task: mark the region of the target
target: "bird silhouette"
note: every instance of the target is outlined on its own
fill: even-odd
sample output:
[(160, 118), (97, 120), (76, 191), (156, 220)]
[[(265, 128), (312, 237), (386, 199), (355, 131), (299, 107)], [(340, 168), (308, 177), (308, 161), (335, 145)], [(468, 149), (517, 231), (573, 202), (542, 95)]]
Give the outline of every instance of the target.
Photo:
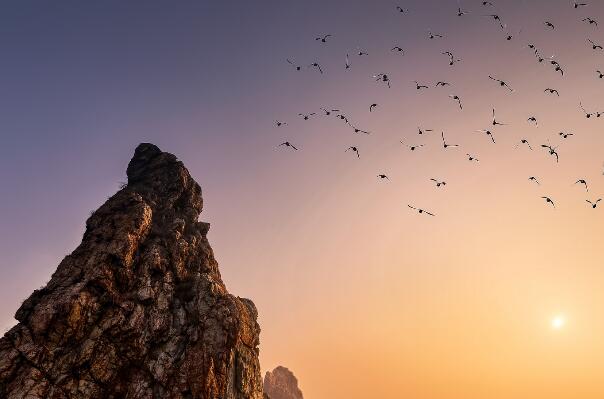
[(293, 62), (289, 59), (287, 59), (285, 60), (297, 70), (295, 71), (299, 71), (301, 70), (301, 66), (298, 65)]
[(408, 205), (408, 207), (414, 210), (418, 211), (419, 214), (426, 214), (431, 216), (435, 216), (436, 215), (432, 213), (427, 211), (420, 208), (415, 207), (410, 205)]
[(377, 177), (383, 180), (384, 179), (390, 180), (388, 176), (384, 174), (381, 174), (377, 175)]
[(459, 104), (460, 109), (463, 109), (461, 101), (459, 97), (460, 96), (454, 95), (449, 95), (449, 97), (458, 102), (458, 106)]
[(322, 75), (323, 73), (323, 71), (319, 63), (318, 62), (314, 62), (307, 67), (313, 67), (317, 69)]
[(587, 6), (587, 3), (579, 3), (575, 1), (574, 2), (574, 8), (577, 9), (580, 7)]
[(359, 48), (358, 47), (357, 55), (360, 56), (368, 56), (369, 54), (363, 50)]
[(331, 33), (326, 35), (318, 37), (315, 38), (316, 41), (319, 41), (323, 43), (326, 43), (328, 38), (332, 37)]
[(450, 86), (451, 84), (447, 82), (443, 81), (438, 81), (435, 86), (436, 87), (442, 86), (442, 87), (446, 86)]
[(588, 202), (594, 210), (595, 208), (596, 210), (597, 205), (602, 199), (601, 198), (597, 199), (597, 200), (593, 202), (589, 200), (586, 200), (586, 202)]
[(529, 143), (527, 139), (521, 139), (519, 143), (516, 145), (516, 149), (519, 145), (523, 144), (527, 145), (530, 150), (532, 150), (533, 149)]
[(428, 31), (428, 38), (431, 39), (439, 38), (443, 38), (443, 35), (439, 34), (436, 34), (430, 31)]
[(580, 107), (585, 114), (585, 117), (589, 119), (593, 114), (594, 113), (587, 112), (583, 105), (582, 106), (582, 102), (580, 102)]
[(310, 119), (310, 117), (315, 115), (314, 111), (313, 113), (308, 114), (304, 114), (300, 113), (298, 115), (302, 117), (305, 121)]
[(373, 75), (373, 79), (374, 78), (377, 80), (375, 81), (380, 81), (386, 83), (389, 89), (391, 87), (390, 83), (390, 79), (388, 75), (384, 73), (380, 73), (382, 74)]
[(373, 109), (379, 105), (376, 103), (374, 103), (369, 106), (369, 110), (371, 113)]
[(555, 27), (553, 23), (549, 21), (545, 21), (544, 23), (545, 25), (553, 30), (555, 29)]
[(434, 130), (432, 129), (423, 129), (419, 127), (418, 128), (418, 133), (419, 135), (423, 135), (424, 133), (431, 132)]
[(563, 139), (567, 139), (569, 137), (574, 135), (573, 133), (559, 132), (559, 137), (560, 135)]
[(416, 151), (415, 150), (424, 146), (423, 144), (415, 145), (408, 145), (406, 144), (402, 141), (400, 141), (401, 144), (407, 147), (412, 151)]
[(404, 14), (409, 12), (409, 9), (405, 9), (400, 6), (397, 6), (396, 8), (399, 13), (403, 13)]
[(597, 44), (590, 39), (587, 39), (590, 43), (592, 45), (592, 49), (595, 50), (602, 50), (604, 49), (602, 45)]
[(586, 180), (584, 179), (579, 179), (573, 184), (581, 184), (585, 186), (586, 192), (589, 192), (588, 184)]
[(353, 129), (355, 133), (371, 134), (369, 133), (371, 132), (363, 130), (356, 127), (349, 123), (349, 124)]
[(345, 70), (351, 69), (350, 68), (351, 66), (349, 58), (349, 54), (346, 54), (345, 61)]
[(350, 150), (351, 150), (356, 153), (357, 157), (360, 158), (360, 155), (357, 147), (355, 146), (351, 146), (349, 147), (344, 151), (346, 152)]
[(441, 132), (442, 141), (443, 143), (443, 147), (444, 149), (453, 148), (459, 147), (459, 145), (455, 144), (448, 144), (445, 139), (444, 136), (444, 132)]
[(492, 125), (495, 126), (500, 125), (502, 126), (507, 124), (499, 122), (498, 122), (495, 117), (495, 110), (493, 107), (492, 112)]
[(598, 22), (595, 20), (589, 17), (586, 17), (582, 19), (582, 21), (588, 23), (590, 25), (595, 25), (596, 27), (598, 26)]
[(486, 129), (480, 129), (482, 130), (477, 130), (477, 132), (483, 133), (487, 135), (491, 139), (494, 144), (495, 142), (495, 140), (493, 134), (490, 130)]
[(511, 92), (515, 91), (504, 81), (496, 78), (495, 78), (490, 75), (489, 76), (490, 79), (495, 81), (498, 82), (501, 87), (505, 87), (506, 88)]
[(468, 11), (465, 11), (460, 8), (462, 7), (458, 7), (457, 16), (461, 17), (462, 16), (468, 14)]
[(494, 4), (492, 2), (488, 1), (482, 1), (482, 5), (485, 6), (494, 6)]
[(287, 125), (287, 123), (286, 122), (282, 122), (278, 120), (275, 120), (275, 124), (278, 128), (279, 127)]
[(449, 65), (452, 66), (457, 62), (461, 61), (461, 59), (456, 59), (453, 54), (453, 53), (449, 51), (446, 51), (441, 54), (446, 55), (449, 57)]
[(546, 203), (551, 204), (555, 209), (555, 204), (552, 199), (546, 196), (543, 196), (540, 198), (545, 199)]
[(396, 46), (392, 48), (391, 51), (395, 51), (401, 53), (403, 56), (404, 54), (404, 50), (403, 48), (399, 46)]
[(479, 162), (479, 158), (478, 160), (477, 158), (473, 156), (468, 153), (469, 154), (465, 154), (468, 156), (468, 160), (472, 162)]
[(556, 162), (559, 162), (559, 156), (556, 148), (551, 146), (551, 145), (542, 144), (541, 147), (546, 148), (548, 151), (550, 153), (548, 154), (556, 157)]
[(532, 176), (528, 178), (529, 181), (533, 181), (538, 185), (540, 185), (540, 182), (538, 180), (535, 176)]
[(426, 85), (420, 84), (416, 81), (414, 81), (416, 86), (416, 90), (420, 90), (426, 88), (427, 90), (428, 86)]
[(598, 76), (600, 79), (604, 78), (604, 73), (603, 73), (599, 70), (595, 71), (597, 72)]
[(549, 88), (546, 88), (544, 91), (545, 93), (554, 94), (558, 96), (559, 98), (559, 94), (558, 90)]
[(500, 27), (503, 29), (505, 28), (503, 24), (499, 15), (495, 14), (489, 14), (491, 15), (486, 15), (484, 16), (492, 18), (495, 21), (499, 23)]
[(436, 179), (432, 178), (430, 180), (434, 182), (435, 182), (436, 187), (440, 187), (442, 186), (444, 187), (447, 183), (444, 181), (440, 181)]
[(328, 109), (321, 107), (320, 109), (324, 112), (326, 116), (330, 116), (333, 112), (340, 112), (340, 110), (336, 109)]
[(533, 123), (534, 123), (537, 128), (538, 126), (538, 122), (536, 117), (534, 116), (530, 116), (527, 120), (528, 122)]
[(294, 150), (298, 150), (298, 148), (293, 145), (288, 141), (282, 143), (277, 147), (285, 146), (293, 149)]

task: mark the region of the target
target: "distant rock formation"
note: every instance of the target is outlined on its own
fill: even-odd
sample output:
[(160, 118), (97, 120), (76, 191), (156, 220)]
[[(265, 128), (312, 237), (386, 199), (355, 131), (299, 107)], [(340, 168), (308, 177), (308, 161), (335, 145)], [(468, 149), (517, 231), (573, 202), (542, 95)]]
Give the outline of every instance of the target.
[(266, 373), (264, 381), (264, 391), (270, 399), (303, 399), (303, 395), (298, 386), (298, 380), (290, 370), (281, 366), (277, 366), (271, 373), (270, 371)]
[(127, 168), (128, 183), (89, 217), (81, 244), (61, 262), (47, 285), (33, 293), (22, 305), (14, 317), (20, 322), (0, 339), (0, 399), (120, 398), (263, 399), (262, 380), (258, 359), (259, 329), (256, 308), (250, 300), (235, 297), (227, 292), (206, 235), (210, 224), (197, 221), (202, 208), (201, 190), (180, 160), (151, 144), (140, 144)]

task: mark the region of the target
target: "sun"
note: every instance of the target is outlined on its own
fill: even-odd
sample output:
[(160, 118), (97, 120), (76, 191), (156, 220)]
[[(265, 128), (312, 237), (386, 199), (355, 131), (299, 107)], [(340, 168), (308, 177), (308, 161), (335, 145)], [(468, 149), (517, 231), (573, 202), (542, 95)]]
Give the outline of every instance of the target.
[(562, 329), (565, 325), (566, 324), (566, 320), (564, 316), (562, 315), (556, 315), (551, 321), (551, 326), (554, 330), (558, 330)]

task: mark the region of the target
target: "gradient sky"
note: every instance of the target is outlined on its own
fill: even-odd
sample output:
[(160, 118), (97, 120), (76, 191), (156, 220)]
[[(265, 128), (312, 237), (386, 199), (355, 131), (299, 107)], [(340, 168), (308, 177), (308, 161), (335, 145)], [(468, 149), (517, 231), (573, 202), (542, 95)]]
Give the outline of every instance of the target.
[[(181, 158), (204, 190), (204, 220), (212, 224), (209, 237), (228, 288), (234, 294), (253, 299), (260, 311), (262, 369), (285, 365), (297, 374), (306, 397), (313, 399), (365, 399), (604, 398), (604, 330), (603, 209), (591, 210), (585, 200), (604, 196), (604, 119), (586, 119), (579, 108), (579, 100), (591, 111), (604, 110), (603, 84), (594, 71), (604, 68), (604, 52), (593, 52), (586, 39), (604, 42), (603, 31), (580, 21), (586, 15), (604, 21), (604, 3), (595, 1), (576, 11), (568, 0), (496, 1), (496, 11), (517, 37), (510, 42), (479, 1), (461, 1), (470, 14), (457, 18), (458, 1), (406, 1), (410, 14), (400, 15), (391, 1), (96, 1), (18, 1), (4, 2), (0, 18), (0, 182), (0, 328), (7, 330), (21, 301), (46, 282), (62, 258), (79, 244), (87, 216), (124, 182), (127, 163), (138, 142), (152, 142)], [(319, 112), (320, 106), (340, 109), (371, 136), (356, 135), (339, 120), (322, 116), (302, 122), (297, 113)], [(535, 147), (548, 141), (557, 146), (561, 129), (576, 134), (561, 144), (559, 165), (542, 149), (513, 149), (524, 136)], [(531, 42), (565, 67), (564, 78), (536, 59), (526, 44)], [(488, 127), (492, 106), (507, 126), (495, 128), (496, 145), (474, 130)], [(323, 76), (308, 68), (296, 73), (284, 60), (288, 57), (305, 66), (317, 59), (326, 70)], [(417, 92), (413, 80), (433, 84), (441, 79), (454, 86)], [(463, 148), (444, 152), (437, 133), (442, 130)], [(391, 90), (373, 81), (371, 75), (386, 72), (393, 78)], [(509, 93), (488, 79), (489, 73), (509, 82), (516, 92)], [(409, 211), (409, 202), (437, 213), (435, 219)], [(566, 316), (566, 327), (552, 331), (550, 320), (559, 313)], [(464, 60), (451, 68), (442, 52), (449, 50)], [(289, 139), (300, 151), (277, 150), (275, 145)], [(398, 140), (426, 146), (411, 154)], [(315, 42), (315, 36), (328, 33), (335, 35), (326, 45)], [(465, 106), (461, 112), (447, 95), (459, 94)], [(438, 191), (428, 179), (446, 179), (447, 187)], [(573, 183), (580, 178), (589, 180), (589, 194)], [(446, 35), (442, 40), (427, 40), (428, 29)], [(417, 126), (435, 129), (436, 133), (417, 136)], [(352, 69), (344, 71), (344, 54), (351, 53)], [(544, 95), (545, 87), (558, 88), (560, 97)], [(407, 50), (404, 56), (388, 51), (397, 44)], [(466, 161), (467, 151), (480, 158), (479, 165)], [(540, 196), (548, 195), (557, 202), (555, 211)], [(532, 114), (539, 118), (538, 129), (525, 121)], [(361, 158), (343, 150), (357, 144)], [(358, 46), (369, 53), (368, 57), (353, 56)], [(390, 182), (377, 181), (378, 172), (390, 175)], [(540, 178), (540, 187), (526, 180), (531, 174)], [(557, 25), (553, 32), (543, 25), (546, 19)], [(288, 122), (287, 127), (275, 128), (274, 119)], [(367, 107), (375, 101), (381, 105), (370, 114)]]

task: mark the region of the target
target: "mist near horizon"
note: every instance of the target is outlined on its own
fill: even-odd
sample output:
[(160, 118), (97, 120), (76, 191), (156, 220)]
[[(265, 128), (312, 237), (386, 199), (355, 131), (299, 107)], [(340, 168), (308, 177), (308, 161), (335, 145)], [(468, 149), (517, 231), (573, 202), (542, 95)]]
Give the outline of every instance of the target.
[[(575, 7), (571, 0), (497, 1), (486, 7), (481, 1), (277, 2), (120, 1), (39, 3), (27, 0), (5, 4), (0, 21), (2, 103), (0, 107), (1, 250), (0, 326), (4, 332), (15, 324), (14, 312), (32, 291), (46, 284), (58, 263), (80, 243), (86, 218), (120, 188), (131, 153), (140, 142), (151, 142), (182, 159), (203, 190), (204, 207), (200, 220), (212, 224), (208, 235), (229, 291), (253, 300), (259, 311), (261, 368), (263, 372), (284, 364), (295, 373), (306, 398), (378, 398), (601, 398), (604, 394), (600, 371), (604, 370), (604, 293), (602, 286), (603, 203), (591, 205), (604, 195), (604, 106), (602, 98), (604, 59), (602, 27), (588, 21), (604, 22), (604, 2)], [(458, 148), (443, 148), (443, 137)], [(289, 141), (297, 150), (279, 144)]]

